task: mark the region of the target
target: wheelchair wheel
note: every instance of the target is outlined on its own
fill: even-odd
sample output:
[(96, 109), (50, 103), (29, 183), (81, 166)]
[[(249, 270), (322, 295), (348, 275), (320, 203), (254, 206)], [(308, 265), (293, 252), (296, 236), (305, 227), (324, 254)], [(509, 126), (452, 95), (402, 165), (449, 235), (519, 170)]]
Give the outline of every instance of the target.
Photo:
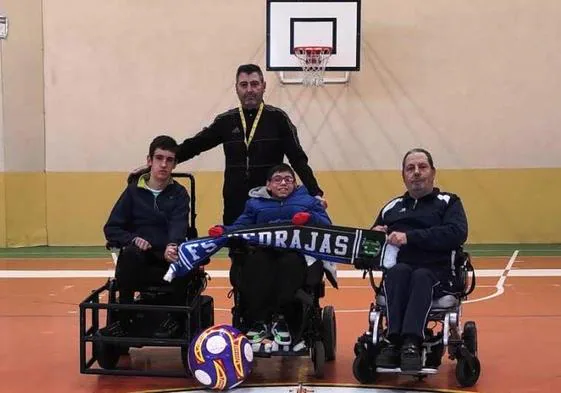
[(479, 378), (480, 374), (480, 363), (478, 358), (474, 356), (468, 355), (470, 356), (459, 358), (456, 365), (456, 378), (459, 384), (463, 387), (470, 387), (474, 385)]
[[(98, 363), (101, 368), (110, 370), (115, 369), (118, 363), (122, 350), (118, 345), (104, 343), (100, 341), (95, 341), (93, 348), (95, 357)], [(97, 331), (96, 335), (101, 335)]]
[(357, 351), (355, 347), (355, 352), (359, 352), (358, 353), (353, 362), (352, 371), (353, 369), (353, 374), (356, 380), (363, 384), (375, 383), (377, 375), (375, 368), (374, 359), (370, 355), (369, 351), (363, 348)]
[(322, 309), (323, 342), (325, 347), (325, 355), (326, 361), (331, 361), (335, 360), (336, 356), (336, 320), (335, 311), (333, 306), (327, 306)]
[(322, 379), (324, 376), (325, 360), (326, 360), (324, 343), (321, 341), (316, 341), (313, 346), (311, 355), (314, 368), (314, 374), (316, 378)]
[(477, 329), (475, 321), (469, 321), (465, 323), (464, 328), (462, 334), (462, 339), (466, 347), (472, 355), (477, 356), (478, 347), (477, 340)]

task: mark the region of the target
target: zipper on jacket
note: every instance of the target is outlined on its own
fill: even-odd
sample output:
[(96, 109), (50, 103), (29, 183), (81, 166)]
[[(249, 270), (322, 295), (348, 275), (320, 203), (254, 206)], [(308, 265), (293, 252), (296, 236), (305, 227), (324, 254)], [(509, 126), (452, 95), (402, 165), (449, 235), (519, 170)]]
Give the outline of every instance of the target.
[(157, 203), (157, 196), (154, 196), (154, 200), (153, 207), (155, 211), (159, 211), (159, 207)]
[(246, 177), (248, 180), (250, 176), (249, 165), (249, 154), (247, 154), (246, 161)]
[(416, 199), (415, 198), (414, 203), (412, 209), (412, 210), (416, 210), (415, 209), (417, 205), (418, 200)]

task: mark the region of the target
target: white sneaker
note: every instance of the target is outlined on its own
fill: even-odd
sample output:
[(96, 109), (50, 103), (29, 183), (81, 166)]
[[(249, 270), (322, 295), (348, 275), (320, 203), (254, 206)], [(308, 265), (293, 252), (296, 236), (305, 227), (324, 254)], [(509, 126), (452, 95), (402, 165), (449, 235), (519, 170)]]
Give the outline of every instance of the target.
[(277, 344), (282, 345), (291, 345), (291, 335), (286, 322), (281, 316), (277, 321), (273, 323), (271, 331), (274, 340)]
[(264, 340), (267, 335), (268, 332), (267, 325), (263, 323), (255, 323), (252, 327), (247, 333), (246, 336), (250, 342), (250, 343), (255, 344), (260, 343)]

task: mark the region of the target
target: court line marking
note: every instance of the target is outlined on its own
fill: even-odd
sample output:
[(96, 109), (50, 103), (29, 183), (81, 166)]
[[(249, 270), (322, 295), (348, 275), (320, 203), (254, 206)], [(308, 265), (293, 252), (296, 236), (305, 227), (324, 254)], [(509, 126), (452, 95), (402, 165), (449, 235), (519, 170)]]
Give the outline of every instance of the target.
[[(504, 285), (509, 273), (510, 273), (513, 265), (514, 264), (519, 253), (519, 250), (515, 250), (511, 256), (505, 268), (499, 278), (495, 286), (496, 288), (495, 292), (487, 296), (479, 298), (467, 300), (462, 303), (465, 304), (474, 303), (491, 299), (499, 296), (503, 294), (505, 289), (504, 290)], [(521, 269), (520, 271), (525, 269)]]
[[(108, 278), (114, 276), (114, 269), (101, 270), (96, 270), (0, 270), (0, 278)], [(545, 268), (541, 269), (512, 269), (512, 265), (508, 266), (503, 269), (479, 269), (475, 271), (478, 278), (485, 277), (500, 277), (495, 287), (503, 286), (507, 276), (512, 277), (561, 277), (561, 269), (549, 269)], [(337, 274), (338, 278), (362, 278), (362, 271), (354, 270), (339, 270)], [(228, 278), (229, 274), (228, 270), (206, 270), (212, 278)], [(376, 278), (381, 278), (381, 272), (373, 272)], [(514, 263), (514, 258), (510, 258)]]

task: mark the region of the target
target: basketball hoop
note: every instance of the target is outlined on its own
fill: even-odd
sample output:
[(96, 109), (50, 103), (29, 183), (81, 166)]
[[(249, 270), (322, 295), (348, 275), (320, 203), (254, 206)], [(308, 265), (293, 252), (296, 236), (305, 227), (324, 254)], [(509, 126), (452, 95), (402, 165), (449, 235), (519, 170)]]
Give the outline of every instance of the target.
[(294, 48), (294, 54), (298, 59), (301, 65), (304, 75), (303, 80), (303, 84), (309, 86), (318, 86), (323, 85), (324, 79), (324, 74), (327, 63), (332, 53), (332, 48), (324, 46), (302, 46)]

